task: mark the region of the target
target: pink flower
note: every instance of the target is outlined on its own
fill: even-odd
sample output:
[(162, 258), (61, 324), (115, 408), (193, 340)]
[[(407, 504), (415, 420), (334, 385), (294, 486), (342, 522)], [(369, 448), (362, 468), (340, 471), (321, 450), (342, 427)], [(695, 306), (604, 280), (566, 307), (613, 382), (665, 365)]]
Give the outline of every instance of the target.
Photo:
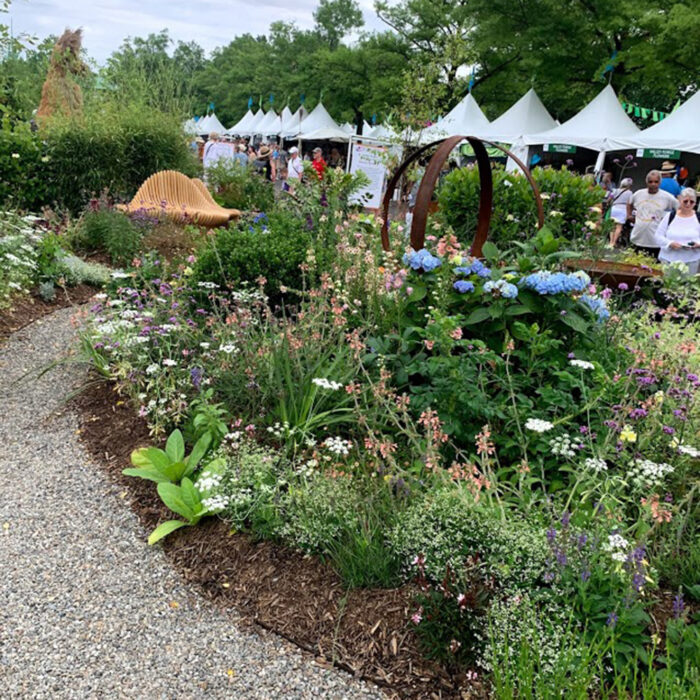
[(463, 333), (461, 328), (457, 328), (450, 333), (451, 338), (455, 340), (459, 340), (463, 337), (462, 336)]
[(428, 350), (432, 350), (434, 346), (435, 342), (436, 341), (429, 340), (425, 340), (423, 341), (425, 346)]
[(411, 616), (411, 620), (414, 624), (419, 625), (422, 620), (422, 608), (421, 608)]

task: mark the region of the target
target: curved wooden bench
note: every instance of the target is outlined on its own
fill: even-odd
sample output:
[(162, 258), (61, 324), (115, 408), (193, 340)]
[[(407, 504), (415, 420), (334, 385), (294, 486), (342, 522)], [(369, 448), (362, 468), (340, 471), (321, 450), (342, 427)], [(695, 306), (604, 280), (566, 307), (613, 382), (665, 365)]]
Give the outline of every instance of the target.
[(190, 222), (205, 226), (224, 226), (231, 220), (240, 217), (241, 211), (234, 209), (225, 209), (216, 203), (202, 181), (198, 179), (191, 179), (178, 171), (161, 171), (149, 177), (141, 186), (129, 204), (119, 205), (119, 209), (127, 213), (145, 212), (153, 216), (164, 216), (177, 222)]

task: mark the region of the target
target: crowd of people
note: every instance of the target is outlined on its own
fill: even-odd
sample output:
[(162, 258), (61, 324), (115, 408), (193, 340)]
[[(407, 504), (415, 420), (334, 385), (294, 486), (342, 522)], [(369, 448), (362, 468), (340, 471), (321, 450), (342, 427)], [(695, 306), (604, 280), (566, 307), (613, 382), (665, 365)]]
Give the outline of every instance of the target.
[(282, 144), (264, 141), (257, 144), (250, 140), (211, 133), (206, 141), (200, 138), (192, 142), (192, 147), (198, 154), (202, 161), (205, 173), (211, 167), (222, 162), (246, 168), (250, 166), (257, 173), (269, 181), (275, 183), (281, 183), (284, 188), (292, 192), (308, 171), (303, 164), (308, 162), (312, 171), (320, 178), (327, 167), (344, 168), (344, 158), (336, 147), (330, 149), (327, 161), (321, 147), (315, 147), (311, 152), (302, 155), (296, 145), (288, 149)]
[(684, 262), (691, 274), (698, 274), (700, 265), (700, 214), (697, 210), (697, 191), (691, 187), (683, 187), (678, 181), (678, 167), (667, 160), (660, 168), (649, 171), (645, 179), (645, 187), (634, 191), (632, 178), (624, 178), (616, 189), (611, 180), (604, 175), (600, 184), (609, 191), (610, 216), (616, 223), (609, 242), (613, 247), (618, 246), (625, 230), (629, 230), (629, 241), (633, 249), (648, 255), (663, 262)]

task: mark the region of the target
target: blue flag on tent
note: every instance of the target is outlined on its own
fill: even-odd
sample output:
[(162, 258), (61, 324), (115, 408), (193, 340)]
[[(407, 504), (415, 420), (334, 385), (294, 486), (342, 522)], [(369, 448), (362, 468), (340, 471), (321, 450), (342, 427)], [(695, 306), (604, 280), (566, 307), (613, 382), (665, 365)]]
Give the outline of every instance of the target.
[(209, 109), (212, 111), (214, 111), (215, 106), (214, 102), (210, 102), (209, 105)]
[(468, 92), (471, 94), (475, 81), (474, 71), (472, 70), (471, 74), (470, 75), (468, 86)]
[(615, 66), (614, 67), (614, 62), (617, 56), (617, 50), (614, 50), (602, 74), (603, 77), (608, 73), (613, 71)]
[(377, 117), (376, 113), (374, 113), (373, 115), (372, 113), (371, 121), (372, 125), (376, 125)]
[(305, 100), (305, 95), (303, 92), (300, 96), (300, 103), (303, 104), (304, 104)]
[(271, 93), (269, 97), (269, 101), (271, 105), (274, 103), (274, 94)]
[(251, 95), (248, 99), (248, 109), (250, 109), (251, 108), (253, 104), (253, 99)]

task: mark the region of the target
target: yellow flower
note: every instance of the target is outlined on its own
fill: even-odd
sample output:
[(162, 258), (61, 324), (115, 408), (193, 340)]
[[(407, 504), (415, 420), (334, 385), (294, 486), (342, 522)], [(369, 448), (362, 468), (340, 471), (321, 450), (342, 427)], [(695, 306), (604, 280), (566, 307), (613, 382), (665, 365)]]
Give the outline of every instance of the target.
[(188, 266), (183, 271), (184, 275), (189, 276), (193, 274), (193, 272), (192, 268)]
[(636, 432), (629, 425), (625, 425), (622, 430), (620, 434), (620, 440), (624, 442), (628, 442), (632, 443), (636, 442), (637, 436)]
[(660, 390), (653, 395), (654, 400), (657, 405), (661, 405), (663, 403), (664, 399), (664, 392)]

